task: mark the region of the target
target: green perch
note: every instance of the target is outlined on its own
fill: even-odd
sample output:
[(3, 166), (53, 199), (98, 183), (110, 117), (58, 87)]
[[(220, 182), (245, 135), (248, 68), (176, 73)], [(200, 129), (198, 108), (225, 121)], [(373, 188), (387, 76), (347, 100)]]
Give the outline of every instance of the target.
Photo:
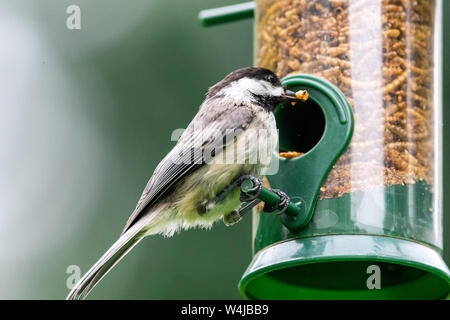
[[(258, 191), (254, 183), (251, 179), (247, 179), (242, 182), (241, 187), (241, 191), (248, 196), (251, 197), (257, 196), (258, 199), (262, 201), (267, 205), (271, 207), (276, 207), (279, 203), (281, 201), (281, 197), (273, 191), (263, 187), (262, 186), (258, 196)], [(296, 203), (290, 202), (284, 213), (292, 217), (298, 216), (301, 212), (300, 203)]]
[[(251, 176), (243, 176), (234, 182), (219, 195), (215, 200), (216, 203), (235, 186), (239, 184), (241, 193), (241, 201), (243, 202), (243, 206), (225, 215), (223, 219), (225, 225), (230, 226), (240, 221), (245, 214), (251, 211), (252, 208), (262, 201), (265, 205), (265, 210), (271, 209), (267, 212), (279, 211), (275, 215), (280, 215), (283, 222), (288, 228), (303, 228), (309, 221), (305, 211), (305, 204), (302, 202), (292, 202), (288, 196), (282, 191), (263, 188), (261, 180)], [(287, 199), (289, 201), (287, 205), (286, 204)]]

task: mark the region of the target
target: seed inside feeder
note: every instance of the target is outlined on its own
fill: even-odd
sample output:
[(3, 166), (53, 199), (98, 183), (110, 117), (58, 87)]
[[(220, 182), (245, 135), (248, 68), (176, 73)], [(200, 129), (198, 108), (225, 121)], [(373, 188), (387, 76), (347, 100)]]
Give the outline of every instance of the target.
[(337, 198), (347, 193), (394, 185), (410, 185), (422, 180), (433, 186), (435, 156), (434, 152), (435, 140), (434, 134), (435, 120), (434, 98), (435, 80), (434, 42), (435, 0), (392, 0), (380, 1), (358, 0), (258, 0), (256, 14), (256, 65), (273, 70), (280, 77), (298, 74), (311, 74), (325, 79), (337, 86), (342, 91), (353, 108), (355, 127), (351, 144), (333, 168), (321, 190), (320, 198)]
[(303, 155), (304, 153), (299, 152), (295, 151), (289, 151), (285, 152), (281, 151), (279, 153), (280, 157), (286, 158), (289, 159), (298, 157)]

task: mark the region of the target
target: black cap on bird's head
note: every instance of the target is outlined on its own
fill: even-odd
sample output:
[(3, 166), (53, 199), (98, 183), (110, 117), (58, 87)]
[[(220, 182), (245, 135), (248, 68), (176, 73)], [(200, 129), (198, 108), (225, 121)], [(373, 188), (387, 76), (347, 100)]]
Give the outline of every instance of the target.
[(278, 104), (285, 103), (302, 101), (296, 97), (294, 92), (290, 91), (283, 87), (280, 80), (277, 75), (268, 69), (256, 67), (248, 67), (233, 71), (222, 80), (210, 88), (207, 95), (209, 99), (221, 97), (236, 100), (250, 101), (260, 105), (268, 111), (273, 111)]

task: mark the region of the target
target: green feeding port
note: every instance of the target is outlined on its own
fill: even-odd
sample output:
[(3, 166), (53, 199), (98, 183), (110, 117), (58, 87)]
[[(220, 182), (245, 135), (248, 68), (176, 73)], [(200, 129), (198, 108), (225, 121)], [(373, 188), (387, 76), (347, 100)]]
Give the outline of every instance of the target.
[[(441, 107), (436, 89), (441, 85), (433, 82), (442, 70), (434, 67), (433, 58), (440, 55), (440, 41), (434, 41), (434, 34), (440, 34), (440, 2), (406, 2), (397, 8), (402, 14), (391, 16), (389, 5), (379, 1), (370, 8), (363, 8), (354, 2), (312, 1), (300, 9), (294, 1), (257, 0), (246, 4), (205, 11), (199, 15), (202, 25), (206, 26), (255, 17), (255, 64), (271, 69), (284, 78), (281, 82), (292, 91), (307, 90), (309, 94), (308, 102), (276, 108), (275, 113), (280, 140), (279, 151), (296, 151), (305, 154), (291, 159), (281, 158), (277, 152), (272, 158), (279, 164), (277, 173), (267, 177), (271, 187), (284, 191), (296, 205), (288, 214), (275, 215), (267, 212), (253, 212), (253, 259), (239, 283), (239, 289), (243, 297), (251, 299), (444, 299), (450, 293), (450, 272), (442, 257), (442, 209), (441, 132), (432, 129), (441, 126)], [(421, 26), (430, 30), (427, 37), (420, 40), (425, 51), (421, 53), (415, 50), (418, 34), (385, 29), (393, 25), (416, 24), (416, 16), (422, 17)], [(336, 23), (328, 24), (322, 19), (321, 10), (325, 10), (341, 24), (348, 36), (336, 35)], [(401, 67), (395, 63), (405, 50), (413, 50)], [(420, 84), (411, 77), (426, 75)], [(370, 46), (364, 45), (376, 39), (381, 41)], [(428, 92), (422, 96), (416, 92)]]

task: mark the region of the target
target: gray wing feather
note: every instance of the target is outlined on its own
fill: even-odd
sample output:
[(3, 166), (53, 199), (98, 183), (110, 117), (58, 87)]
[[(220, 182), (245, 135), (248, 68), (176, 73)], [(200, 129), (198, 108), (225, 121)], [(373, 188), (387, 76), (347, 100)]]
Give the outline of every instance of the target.
[[(229, 132), (246, 129), (253, 119), (255, 115), (251, 107), (245, 104), (227, 106), (222, 99), (214, 99), (215, 102), (206, 100), (195, 117), (184, 132), (177, 144), (160, 163), (155, 170), (142, 194), (134, 211), (128, 220), (123, 230), (122, 234), (130, 228), (155, 202), (166, 194), (170, 187), (183, 178), (205, 164), (203, 156), (206, 150), (217, 149), (221, 150), (225, 146), (226, 136)], [(219, 114), (216, 110), (222, 110)], [(222, 108), (218, 104), (222, 104)]]

